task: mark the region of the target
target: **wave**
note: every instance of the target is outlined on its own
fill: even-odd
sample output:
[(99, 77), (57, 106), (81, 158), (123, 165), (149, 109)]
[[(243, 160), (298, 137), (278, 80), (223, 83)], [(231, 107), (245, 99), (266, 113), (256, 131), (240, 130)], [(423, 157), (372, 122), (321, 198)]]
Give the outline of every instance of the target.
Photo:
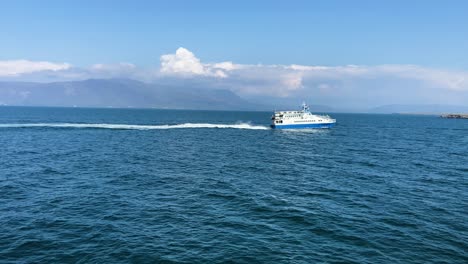
[(173, 129), (216, 128), (220, 128), (260, 130), (268, 130), (269, 128), (265, 126), (257, 125), (252, 125), (248, 123), (230, 124), (221, 124), (199, 123), (189, 123), (170, 125), (142, 125), (120, 124), (94, 124), (72, 123), (18, 123), (16, 124), (0, 124), (0, 128), (89, 128), (106, 129), (139, 130)]

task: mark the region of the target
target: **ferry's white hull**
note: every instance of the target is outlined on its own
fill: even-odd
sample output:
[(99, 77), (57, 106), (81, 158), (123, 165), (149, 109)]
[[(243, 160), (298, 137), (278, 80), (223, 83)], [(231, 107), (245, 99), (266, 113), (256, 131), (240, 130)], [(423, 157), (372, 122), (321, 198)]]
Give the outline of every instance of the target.
[(334, 123), (312, 123), (308, 124), (272, 124), (271, 127), (277, 129), (300, 129), (315, 128), (313, 129), (322, 128), (330, 128), (334, 126), (336, 124)]

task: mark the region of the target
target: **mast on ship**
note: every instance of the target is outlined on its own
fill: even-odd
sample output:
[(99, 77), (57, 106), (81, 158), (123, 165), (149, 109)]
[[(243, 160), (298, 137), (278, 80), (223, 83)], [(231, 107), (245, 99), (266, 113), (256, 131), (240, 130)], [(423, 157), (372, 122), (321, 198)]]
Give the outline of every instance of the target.
[(309, 107), (304, 101), (302, 104), (302, 111), (305, 112), (309, 112)]

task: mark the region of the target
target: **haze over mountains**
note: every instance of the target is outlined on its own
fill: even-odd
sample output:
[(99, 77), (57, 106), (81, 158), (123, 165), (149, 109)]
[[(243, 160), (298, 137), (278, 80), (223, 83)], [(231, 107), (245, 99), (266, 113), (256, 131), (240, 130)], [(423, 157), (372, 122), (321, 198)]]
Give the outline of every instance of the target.
[[(0, 82), (0, 105), (23, 106), (49, 106), (82, 107), (148, 108), (179, 109), (228, 110), (271, 110), (275, 108), (288, 107), (299, 108), (298, 103), (290, 104), (278, 101), (270, 103), (264, 102), (271, 98), (266, 98), (261, 102), (255, 99), (247, 100), (242, 98), (235, 93), (228, 89), (218, 89), (208, 88), (192, 83), (188, 83), (189, 88), (167, 83), (149, 83), (128, 79), (89, 79), (82, 81), (75, 81), (44, 83), (34, 82)], [(329, 111), (330, 107), (316, 105), (312, 107), (317, 111)]]
[[(274, 109), (297, 109), (302, 98), (263, 97), (257, 97), (243, 98), (228, 89), (219, 89), (207, 88), (200, 84), (188, 83), (186, 87), (169, 83), (149, 83), (128, 79), (87, 79), (89, 80), (45, 83), (33, 82), (0, 82), (0, 105), (23, 106), (53, 106), (76, 107), (154, 108), (173, 109), (236, 110), (265, 110), (270, 111)], [(311, 110), (321, 112), (360, 112), (383, 113), (423, 113), (432, 114), (452, 112), (468, 112), (468, 106), (436, 105), (386, 105), (372, 108), (346, 109), (335, 106), (331, 107), (312, 103)]]
[(314, 112), (365, 112), (388, 113), (427, 113), (468, 112), (468, 72), (403, 64), (383, 65), (337, 65), (333, 66), (288, 64), (243, 64), (220, 60), (204, 62), (188, 49), (180, 47), (173, 53), (167, 53), (160, 56), (160, 65), (141, 66), (125, 62), (113, 64), (98, 63), (88, 66), (75, 66), (70, 63), (62, 62), (19, 60), (0, 61), (0, 93), (0, 104), (12, 105), (102, 107), (169, 108), (182, 109), (269, 110), (298, 109), (302, 102), (306, 101)]
[(429, 114), (452, 113), (468, 113), (468, 106), (450, 105), (429, 104), (425, 105), (407, 105), (396, 104), (392, 105), (386, 105), (373, 108), (369, 110), (369, 112), (376, 113), (394, 113), (423, 114)]
[(260, 107), (241, 98), (229, 90), (223, 89), (205, 89), (201, 87), (192, 87), (188, 90), (178, 86), (151, 84), (128, 79), (88, 79), (90, 80), (47, 83), (23, 82), (0, 82), (0, 104), (7, 105), (30, 106), (49, 106), (110, 107), (123, 108), (127, 107), (140, 108), (163, 108), (186, 109), (214, 109), (237, 110), (256, 109)]

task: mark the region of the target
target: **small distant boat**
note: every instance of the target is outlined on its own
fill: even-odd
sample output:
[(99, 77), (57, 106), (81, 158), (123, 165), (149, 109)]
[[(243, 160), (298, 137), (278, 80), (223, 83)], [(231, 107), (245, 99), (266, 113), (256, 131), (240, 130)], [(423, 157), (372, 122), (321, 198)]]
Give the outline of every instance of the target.
[(275, 111), (271, 119), (272, 119), (271, 127), (278, 129), (288, 129), (311, 128), (331, 128), (336, 124), (336, 120), (327, 115), (316, 115), (311, 113), (307, 104), (303, 102), (302, 106), (302, 110), (298, 111)]
[(468, 114), (445, 114), (440, 116), (443, 118), (456, 119), (468, 119)]

